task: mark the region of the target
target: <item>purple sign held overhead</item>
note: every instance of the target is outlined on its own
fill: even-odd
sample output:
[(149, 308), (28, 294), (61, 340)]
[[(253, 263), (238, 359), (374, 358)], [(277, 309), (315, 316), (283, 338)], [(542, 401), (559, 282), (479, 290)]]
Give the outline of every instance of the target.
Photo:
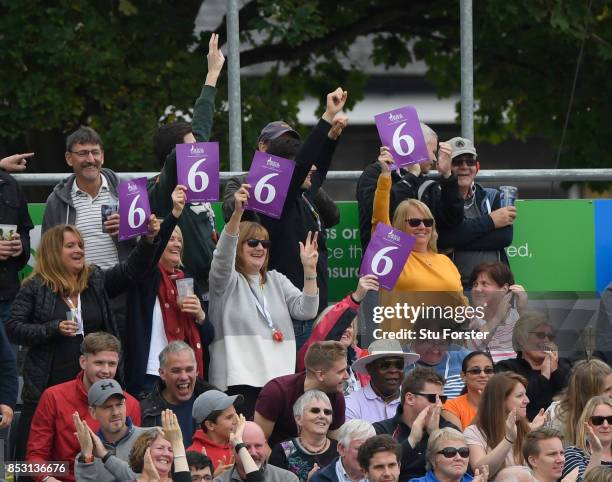
[(429, 156), (417, 113), (415, 108), (411, 106), (406, 106), (387, 112), (376, 115), (375, 120), (382, 146), (387, 146), (390, 150), (395, 162), (394, 168), (418, 163), (429, 160)]
[(359, 276), (373, 274), (377, 276), (381, 288), (392, 290), (396, 283), (404, 267), (413, 248), (416, 238), (406, 233), (395, 229), (390, 226), (383, 223), (378, 223), (372, 236), (362, 260)]
[(284, 204), (295, 166), (293, 161), (259, 151), (256, 151), (253, 158), (252, 163), (245, 182), (251, 185), (250, 195), (247, 208), (274, 218), (279, 219), (282, 213)]
[(200, 143), (176, 144), (176, 150), (177, 174), (177, 183), (187, 187), (186, 196), (188, 203), (197, 202), (219, 201), (219, 146), (218, 142), (202, 142)]
[(151, 212), (147, 189), (147, 178), (143, 177), (119, 183), (118, 190), (119, 212), (120, 216), (119, 239), (121, 241), (144, 235), (148, 233), (148, 223)]

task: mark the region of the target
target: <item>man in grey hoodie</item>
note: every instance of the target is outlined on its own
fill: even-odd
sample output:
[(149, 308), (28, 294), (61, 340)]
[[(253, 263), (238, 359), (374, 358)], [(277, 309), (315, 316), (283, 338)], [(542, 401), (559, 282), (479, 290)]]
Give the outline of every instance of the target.
[[(100, 429), (97, 434), (92, 432), (85, 421), (82, 421), (77, 412), (73, 416), (81, 450), (77, 455), (75, 465), (75, 477), (77, 481), (86, 481), (109, 482), (118, 480), (114, 474), (122, 473), (127, 470), (125, 464), (120, 464), (120, 460), (127, 462), (132, 447), (138, 436), (152, 429), (134, 426), (130, 418), (126, 416), (125, 395), (119, 383), (113, 379), (98, 380), (88, 391), (89, 414), (100, 423)], [(126, 474), (128, 479), (136, 479), (136, 473)]]

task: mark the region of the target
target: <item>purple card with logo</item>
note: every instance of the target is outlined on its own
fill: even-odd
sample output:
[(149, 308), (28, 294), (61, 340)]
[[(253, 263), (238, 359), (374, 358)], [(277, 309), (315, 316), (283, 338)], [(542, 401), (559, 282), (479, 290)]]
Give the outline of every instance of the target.
[(259, 151), (256, 151), (253, 158), (252, 163), (245, 182), (251, 185), (250, 195), (247, 208), (274, 218), (279, 219), (282, 213), (284, 204), (295, 166), (293, 161)]
[(121, 241), (144, 235), (148, 233), (148, 222), (151, 212), (147, 189), (147, 177), (139, 178), (120, 182), (118, 188), (118, 194), (120, 221), (119, 234), (119, 240)]
[(186, 195), (188, 203), (195, 202), (219, 201), (219, 146), (218, 142), (202, 142), (200, 143), (176, 144), (176, 150), (177, 174), (177, 183), (187, 187)]
[(382, 223), (378, 223), (372, 236), (362, 260), (359, 275), (362, 276), (370, 274), (377, 275), (380, 287), (388, 290), (392, 290), (396, 283), (404, 267), (413, 248), (416, 238), (404, 232), (397, 230), (390, 226)]
[(382, 113), (375, 116), (375, 121), (381, 141), (381, 145), (389, 147), (395, 162), (395, 168), (418, 163), (429, 160), (429, 156), (417, 113), (415, 108), (411, 106), (406, 106)]

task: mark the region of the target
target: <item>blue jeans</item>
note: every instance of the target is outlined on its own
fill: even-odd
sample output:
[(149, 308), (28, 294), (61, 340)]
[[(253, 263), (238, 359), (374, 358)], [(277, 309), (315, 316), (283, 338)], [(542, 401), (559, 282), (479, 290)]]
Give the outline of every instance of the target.
[(309, 338), (312, 332), (314, 322), (314, 318), (310, 320), (292, 320), (294, 329), (296, 344), (296, 351), (298, 351), (302, 346)]

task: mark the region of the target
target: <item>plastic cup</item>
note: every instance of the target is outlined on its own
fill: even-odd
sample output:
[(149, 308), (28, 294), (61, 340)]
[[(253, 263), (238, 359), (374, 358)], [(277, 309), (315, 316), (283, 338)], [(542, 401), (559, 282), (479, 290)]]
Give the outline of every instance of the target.
[(501, 198), (501, 207), (515, 206), (516, 201), (518, 197), (518, 191), (517, 187), (513, 186), (500, 186)]
[(176, 280), (177, 292), (177, 301), (180, 306), (184, 298), (190, 295), (194, 295), (194, 282), (193, 278), (184, 278)]

